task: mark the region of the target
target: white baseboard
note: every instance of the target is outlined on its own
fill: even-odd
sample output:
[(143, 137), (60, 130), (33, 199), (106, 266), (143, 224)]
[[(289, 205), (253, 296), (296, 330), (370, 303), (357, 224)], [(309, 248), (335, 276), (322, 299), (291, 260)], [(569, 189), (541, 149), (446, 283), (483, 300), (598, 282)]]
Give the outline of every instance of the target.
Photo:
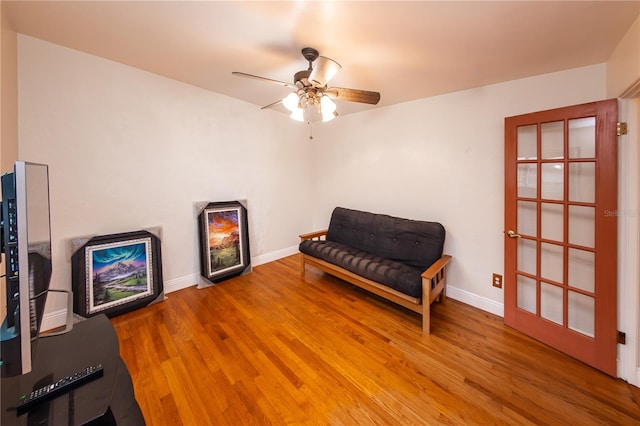
[(57, 311), (45, 314), (42, 320), (41, 331), (45, 331), (54, 329), (60, 327), (66, 326), (67, 314), (67, 309), (63, 309)]
[(169, 280), (164, 281), (163, 286), (164, 293), (166, 294), (186, 288), (192, 286), (196, 285), (199, 281), (200, 277), (200, 273), (196, 273)]
[(496, 315), (504, 318), (504, 305), (491, 299), (486, 298), (450, 285), (447, 285), (446, 295), (451, 298)]
[[(165, 281), (163, 286), (165, 294), (180, 290), (191, 286), (196, 285), (200, 282), (200, 273), (195, 273), (189, 275), (170, 280)], [(298, 253), (298, 245), (251, 258), (252, 266), (258, 266)]]
[(256, 266), (268, 263), (298, 253), (298, 245), (295, 246), (258, 256), (252, 258), (252, 265)]

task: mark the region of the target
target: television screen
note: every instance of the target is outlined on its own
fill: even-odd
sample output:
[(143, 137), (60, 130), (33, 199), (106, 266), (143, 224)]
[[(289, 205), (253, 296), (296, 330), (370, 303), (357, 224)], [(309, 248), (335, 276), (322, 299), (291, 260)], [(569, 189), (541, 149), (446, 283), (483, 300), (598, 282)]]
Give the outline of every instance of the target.
[(43, 317), (52, 272), (48, 169), (47, 165), (21, 162), (15, 162), (14, 172), (2, 176), (2, 232), (3, 236), (2, 249), (5, 254), (6, 286), (5, 292), (6, 312), (0, 331), (0, 369), (3, 377), (25, 374), (31, 370), (37, 341)]

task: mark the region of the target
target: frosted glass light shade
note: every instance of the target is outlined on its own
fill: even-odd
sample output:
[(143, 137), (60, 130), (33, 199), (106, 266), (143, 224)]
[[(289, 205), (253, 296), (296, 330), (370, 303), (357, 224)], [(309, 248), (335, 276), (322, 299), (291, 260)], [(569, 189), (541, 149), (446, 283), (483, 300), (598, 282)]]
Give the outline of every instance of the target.
[(295, 110), (293, 110), (290, 116), (293, 119), (297, 121), (303, 122), (304, 120), (304, 114), (303, 109), (299, 108), (296, 107)]
[(331, 99), (324, 95), (321, 99), (320, 104), (323, 122), (329, 121), (335, 118), (337, 114), (335, 112), (337, 108), (335, 104)]
[(290, 92), (282, 101), (283, 105), (290, 111), (293, 113), (294, 112), (298, 109), (300, 108), (298, 106), (299, 102), (299, 98), (297, 94), (293, 92)]

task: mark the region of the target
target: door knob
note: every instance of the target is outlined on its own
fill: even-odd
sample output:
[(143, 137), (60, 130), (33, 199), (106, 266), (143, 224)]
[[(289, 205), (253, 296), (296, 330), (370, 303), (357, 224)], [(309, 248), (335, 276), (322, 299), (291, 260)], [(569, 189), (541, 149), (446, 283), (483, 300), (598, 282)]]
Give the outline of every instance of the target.
[(508, 230), (507, 233), (507, 235), (511, 238), (521, 238), (521, 235), (516, 233), (512, 230)]

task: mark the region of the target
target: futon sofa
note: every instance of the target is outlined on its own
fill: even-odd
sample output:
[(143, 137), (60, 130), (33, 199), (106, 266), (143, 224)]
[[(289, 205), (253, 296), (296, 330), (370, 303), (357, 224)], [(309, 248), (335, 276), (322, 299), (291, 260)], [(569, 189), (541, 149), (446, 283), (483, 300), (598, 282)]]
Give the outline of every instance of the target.
[(300, 235), (301, 273), (305, 275), (305, 265), (313, 266), (407, 308), (422, 315), (422, 332), (430, 334), (430, 304), (437, 299), (444, 302), (446, 295), (446, 268), (452, 256), (442, 254), (445, 237), (445, 228), (439, 223), (413, 220), (338, 207), (332, 213), (328, 229)]

